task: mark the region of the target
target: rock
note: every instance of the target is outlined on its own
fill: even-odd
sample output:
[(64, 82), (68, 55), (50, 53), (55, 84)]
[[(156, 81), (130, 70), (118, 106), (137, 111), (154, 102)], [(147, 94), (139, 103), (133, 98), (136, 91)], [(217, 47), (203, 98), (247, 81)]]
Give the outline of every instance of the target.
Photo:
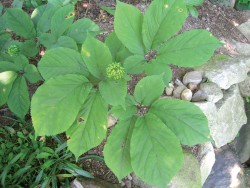
[(189, 83), (194, 83), (199, 84), (202, 80), (203, 72), (201, 71), (192, 71), (187, 73), (186, 73), (183, 78), (183, 84), (186, 85)]
[(201, 183), (201, 176), (200, 167), (199, 163), (197, 159), (192, 153), (188, 152), (184, 152), (184, 162), (182, 168), (176, 176), (172, 179), (170, 185), (167, 187), (172, 188), (201, 188), (202, 184)]
[(216, 160), (211, 173), (208, 177), (203, 186), (203, 188), (239, 188), (244, 187), (244, 183), (243, 172), (240, 164), (235, 153), (226, 145), (216, 151), (215, 152)]
[(235, 4), (235, 1), (237, 0), (209, 0), (214, 4), (218, 4), (229, 7), (233, 8)]
[(127, 188), (131, 188), (132, 186), (131, 181), (130, 180), (126, 180), (125, 183), (125, 187)]
[(203, 111), (207, 118), (211, 136), (214, 141), (215, 146), (219, 148), (220, 147), (234, 140), (238, 133), (241, 127), (245, 124), (247, 120), (244, 107), (244, 103), (242, 98), (239, 92), (238, 86), (234, 84), (228, 91), (224, 93), (224, 98), (215, 104), (211, 102), (204, 102), (194, 103)]
[(198, 150), (198, 159), (200, 164), (201, 178), (202, 186), (209, 175), (215, 162), (215, 155), (213, 147), (211, 143), (209, 142), (206, 143), (201, 145), (200, 146)]
[(218, 121), (217, 121), (219, 126), (214, 130), (213, 129), (214, 134), (214, 138), (213, 138), (216, 144), (216, 147), (220, 147), (234, 140), (242, 126), (247, 123), (247, 119), (244, 106), (244, 102), (240, 94), (240, 93), (239, 89), (237, 85), (233, 85), (231, 88), (224, 93), (224, 98), (215, 104), (217, 105), (218, 111), (217, 117)]
[(196, 70), (200, 70), (206, 72), (204, 73), (205, 75), (204, 76), (208, 78), (208, 80), (212, 82), (217, 84), (221, 89), (227, 89), (234, 84), (239, 83), (243, 81), (247, 78), (247, 74), (250, 69), (250, 58), (244, 57), (241, 58), (239, 57), (225, 61), (219, 61), (212, 63), (208, 63), (196, 69)]
[(128, 180), (132, 180), (132, 176), (129, 174), (127, 177)]
[(194, 94), (192, 98), (192, 101), (195, 102), (205, 101), (207, 97), (205, 93), (203, 91), (199, 90), (195, 93)]
[(235, 50), (238, 54), (246, 56), (250, 56), (250, 44), (247, 43), (235, 42), (234, 41), (233, 45), (235, 49)]
[(191, 101), (192, 97), (192, 95), (193, 95), (191, 90), (186, 88), (186, 89), (183, 90), (181, 94), (181, 99), (187, 101)]
[(240, 91), (242, 96), (245, 97), (250, 97), (250, 77), (248, 76), (245, 81), (244, 81), (240, 83), (239, 84)]
[(248, 40), (249, 42), (250, 40), (250, 21), (249, 21), (247, 22), (246, 22), (238, 26), (238, 28), (245, 36)]
[(238, 155), (241, 162), (242, 164), (250, 159), (250, 119), (247, 121), (249, 121), (248, 124), (244, 125), (241, 130), (240, 129), (239, 135), (236, 139), (236, 150)]
[(117, 120), (113, 115), (109, 114), (108, 119), (108, 128), (109, 128), (115, 125), (117, 121)]
[(200, 84), (200, 90), (202, 90), (204, 92), (206, 96), (206, 100), (210, 102), (216, 103), (217, 102), (223, 98), (223, 93), (220, 88), (219, 88), (217, 84), (213, 83), (204, 83)]
[(184, 86), (184, 84), (178, 79), (176, 79), (175, 82), (176, 85), (180, 86)]
[(172, 83), (169, 83), (169, 86), (165, 88), (165, 92), (167, 96), (171, 96), (173, 94), (174, 86)]
[(75, 179), (75, 180), (71, 182), (70, 188), (112, 188), (110, 187), (115, 188), (121, 188), (121, 186), (119, 186), (116, 184), (112, 184), (100, 179), (96, 178), (92, 179), (82, 178), (79, 178)]
[(249, 188), (250, 186), (250, 168), (245, 168), (244, 171), (244, 176), (245, 184), (245, 188)]
[(187, 88), (191, 90), (192, 91), (196, 90), (198, 87), (198, 86), (196, 83), (192, 83), (192, 82), (188, 84)]
[[(179, 172), (171, 181), (167, 188), (200, 188), (201, 186), (201, 177), (199, 163), (197, 159), (192, 153), (188, 152), (184, 152), (184, 161), (182, 169)], [(140, 188), (157, 188), (157, 187), (149, 185), (144, 182), (133, 173), (132, 176), (133, 180), (133, 185), (135, 185), (139, 187)]]
[(184, 89), (186, 89), (186, 87), (182, 85), (180, 86), (178, 86), (178, 87), (174, 89), (173, 93), (173, 97), (175, 98), (179, 98), (180, 99), (181, 98), (181, 94)]

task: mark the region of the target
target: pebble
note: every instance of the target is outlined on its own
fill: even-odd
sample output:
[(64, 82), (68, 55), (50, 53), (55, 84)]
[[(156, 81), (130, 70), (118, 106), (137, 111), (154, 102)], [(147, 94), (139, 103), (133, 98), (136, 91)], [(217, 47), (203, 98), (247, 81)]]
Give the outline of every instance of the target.
[(184, 89), (181, 94), (181, 99), (187, 101), (191, 101), (192, 97), (192, 95), (193, 95), (191, 90), (189, 89)]
[(108, 128), (109, 128), (115, 125), (117, 121), (117, 120), (114, 116), (110, 114), (108, 117)]
[(128, 180), (132, 180), (132, 176), (130, 174), (127, 176)]
[(165, 88), (165, 92), (167, 96), (171, 96), (173, 93), (174, 89), (174, 85), (171, 83), (169, 83), (169, 86)]
[(195, 102), (205, 101), (207, 97), (207, 96), (204, 92), (204, 91), (199, 90), (195, 93), (194, 94), (192, 97), (192, 101)]
[(198, 86), (196, 83), (191, 83), (193, 82), (189, 83), (187, 87), (189, 88), (187, 89), (190, 89), (192, 91), (197, 90)]
[(186, 89), (186, 87), (182, 85), (183, 86), (179, 86), (175, 89), (174, 89), (173, 93), (173, 97), (175, 98), (179, 98), (180, 99), (181, 98), (181, 94), (184, 89)]
[(132, 184), (130, 180), (126, 180), (125, 183), (125, 187), (127, 188), (131, 188), (132, 186)]
[(183, 78), (183, 84), (186, 85), (189, 83), (194, 83), (199, 84), (202, 80), (203, 72), (201, 71), (192, 71), (187, 73), (186, 73)]

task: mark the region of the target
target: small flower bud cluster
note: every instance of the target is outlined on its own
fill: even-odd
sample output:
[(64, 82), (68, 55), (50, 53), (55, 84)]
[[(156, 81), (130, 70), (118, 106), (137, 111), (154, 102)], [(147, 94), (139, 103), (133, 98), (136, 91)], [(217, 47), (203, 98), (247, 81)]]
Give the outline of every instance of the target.
[(109, 65), (106, 69), (106, 71), (107, 77), (115, 80), (118, 80), (124, 77), (125, 71), (125, 70), (121, 65), (120, 63), (113, 63)]
[(20, 51), (20, 48), (16, 45), (10, 45), (8, 49), (8, 54), (11, 56), (15, 56), (19, 55)]

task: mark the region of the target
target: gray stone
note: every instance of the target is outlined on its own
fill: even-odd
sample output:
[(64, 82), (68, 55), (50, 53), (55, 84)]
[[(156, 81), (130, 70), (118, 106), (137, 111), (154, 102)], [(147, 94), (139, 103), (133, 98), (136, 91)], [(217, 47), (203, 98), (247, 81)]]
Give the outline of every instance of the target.
[(181, 94), (181, 99), (187, 101), (191, 101), (192, 97), (192, 95), (193, 95), (191, 90), (186, 88), (186, 89), (183, 90)]
[(203, 186), (203, 188), (243, 188), (244, 186), (243, 170), (241, 169), (241, 165), (238, 160), (236, 155), (227, 145), (215, 151), (216, 159), (214, 166), (213, 166), (211, 174), (208, 177)]
[(197, 90), (199, 91), (195, 92), (192, 98), (192, 101), (195, 102), (205, 101), (207, 97), (205, 93), (203, 92), (205, 91)]
[(235, 50), (238, 54), (246, 56), (250, 56), (250, 44), (247, 43), (235, 42), (232, 44), (234, 46)]
[(187, 73), (186, 73), (183, 78), (183, 84), (186, 85), (189, 83), (194, 83), (199, 84), (202, 80), (203, 72), (201, 71), (192, 71)]
[(225, 92), (223, 100), (220, 100), (216, 105), (218, 109), (218, 113), (217, 117), (218, 121), (218, 126), (216, 132), (216, 136), (214, 139), (215, 142), (217, 147), (220, 147), (234, 140), (242, 126), (247, 123), (247, 119), (244, 106), (244, 102), (240, 94), (239, 90), (238, 85), (233, 85), (230, 89)]
[(165, 92), (167, 96), (171, 96), (173, 94), (174, 86), (172, 83), (169, 83), (169, 86), (165, 88)]
[(223, 93), (220, 88), (219, 88), (217, 84), (213, 83), (204, 83), (200, 84), (200, 90), (202, 90), (204, 92), (206, 96), (206, 100), (210, 102), (216, 103), (217, 102), (223, 98)]
[(215, 155), (213, 147), (211, 143), (209, 142), (206, 143), (201, 145), (200, 146), (198, 150), (198, 158), (200, 165), (201, 176), (202, 182), (202, 186), (209, 175), (215, 162)]
[(235, 4), (236, 0), (209, 0), (214, 4), (219, 4), (224, 6), (231, 7), (233, 8)]
[(100, 179), (96, 178), (92, 179), (84, 178), (78, 178), (76, 179), (75, 180), (71, 182), (70, 188), (112, 188), (110, 187), (115, 188), (120, 188), (122, 187), (116, 184), (112, 184)]
[(199, 86), (195, 83), (189, 83), (187, 87), (189, 88), (187, 89), (190, 89), (192, 91), (196, 90), (198, 87)]
[(250, 186), (250, 168), (246, 168), (245, 170), (244, 168), (244, 176), (245, 184), (245, 188), (249, 188)]
[(242, 164), (250, 159), (250, 119), (249, 119), (247, 124), (243, 126), (239, 133), (239, 135), (236, 139), (236, 150), (238, 155), (241, 162)]
[(109, 114), (108, 119), (108, 128), (112, 127), (113, 126), (116, 124), (117, 120), (112, 114)]
[(220, 147), (234, 140), (238, 133), (241, 127), (245, 124), (247, 120), (244, 107), (244, 103), (239, 91), (238, 86), (234, 84), (228, 91), (224, 93), (224, 98), (215, 104), (211, 102), (204, 102), (194, 103), (203, 111), (207, 118), (211, 136), (214, 141), (216, 147)]
[(178, 86), (178, 87), (174, 89), (173, 93), (173, 97), (175, 98), (179, 98), (180, 99), (181, 98), (181, 94), (184, 89), (185, 89), (187, 88), (183, 85), (182, 85)]
[(246, 22), (238, 26), (238, 29), (244, 34), (246, 38), (250, 41), (250, 21)]
[(210, 81), (215, 83), (222, 89), (227, 89), (234, 84), (239, 83), (243, 81), (247, 78), (247, 74), (250, 69), (250, 58), (244, 57), (241, 58), (239, 57), (225, 61), (220, 61), (212, 63), (208, 63), (196, 69), (197, 70), (201, 70), (205, 72), (205, 77)]
[(250, 97), (250, 77), (248, 76), (245, 81), (244, 81), (240, 83), (239, 84), (240, 91), (242, 96), (245, 97)]

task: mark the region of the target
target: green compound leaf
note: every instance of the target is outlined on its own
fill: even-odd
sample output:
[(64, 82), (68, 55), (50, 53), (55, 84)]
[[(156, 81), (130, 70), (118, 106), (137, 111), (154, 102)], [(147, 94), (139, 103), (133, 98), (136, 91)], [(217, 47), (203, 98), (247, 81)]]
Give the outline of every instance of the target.
[(170, 81), (171, 81), (172, 77), (172, 71), (170, 67), (169, 66), (162, 63), (160, 63), (154, 60), (151, 60), (149, 63), (145, 64), (145, 71), (146, 75), (158, 75), (163, 74), (163, 80), (165, 85), (168, 86)]
[(82, 46), (81, 53), (83, 58), (85, 62), (87, 67), (91, 74), (97, 78), (102, 79), (100, 80), (105, 79), (106, 75), (106, 69), (108, 66), (108, 65), (112, 63), (112, 56), (110, 52), (108, 47), (105, 44), (90, 36), (89, 35)]
[(124, 62), (124, 60), (128, 57), (132, 55), (129, 51), (121, 42), (117, 37), (115, 33), (116, 32), (113, 32), (106, 38), (105, 43), (109, 48), (113, 58), (113, 61), (118, 62)]
[(73, 23), (66, 32), (66, 35), (70, 37), (76, 41), (76, 43), (81, 44), (84, 42), (88, 34), (93, 37), (99, 34), (99, 26), (97, 25), (92, 21), (90, 19), (84, 18), (85, 19), (80, 19)]
[(148, 76), (139, 81), (135, 88), (134, 94), (135, 100), (143, 105), (148, 106), (150, 105), (157, 99), (162, 95), (164, 89), (163, 76), (161, 75), (155, 75), (151, 76)]
[(33, 124), (37, 136), (42, 135), (55, 135), (61, 133), (65, 131), (72, 125), (76, 118), (81, 107), (88, 95), (92, 86), (89, 82), (84, 76), (80, 75), (69, 74), (55, 77), (50, 79), (40, 86), (36, 92), (33, 96), (31, 104), (31, 112)]
[(10, 92), (12, 88), (13, 83), (17, 77), (17, 74), (15, 72), (11, 71), (8, 71), (0, 73), (0, 106), (1, 106), (6, 103)]
[(121, 106), (113, 106), (111, 110), (111, 113), (120, 120), (125, 120), (129, 118), (130, 118), (135, 115), (137, 111), (136, 102), (133, 96), (129, 95), (126, 96), (125, 109), (124, 108), (124, 107), (120, 105)]
[(53, 45), (54, 44), (57, 42), (57, 38), (56, 36), (51, 34), (52, 33), (42, 33), (38, 38), (39, 43), (41, 44), (48, 49), (50, 49)]
[(18, 76), (20, 77), (17, 77), (12, 86), (12, 88), (9, 94), (9, 96), (7, 102), (9, 109), (21, 119), (25, 119), (24, 118), (28, 111), (30, 106), (30, 101), (28, 89), (27, 84), (24, 77), (22, 76)]
[(179, 139), (182, 144), (190, 146), (203, 143), (209, 141), (209, 136), (210, 132), (208, 126), (208, 122), (206, 117), (202, 111), (198, 107), (193, 104), (189, 102), (176, 99), (159, 99), (153, 104), (149, 112), (154, 114), (162, 120), (165, 124)]
[(33, 23), (31, 19), (28, 14), (21, 9), (15, 8), (10, 8), (6, 10), (5, 16), (6, 22), (6, 26), (17, 34), (27, 39), (32, 39), (36, 37), (36, 31)]
[(127, 73), (132, 74), (138, 74), (144, 72), (145, 66), (146, 62), (147, 63), (144, 57), (145, 56), (139, 55), (134, 55), (129, 57), (125, 60), (124, 64), (124, 68), (125, 68)]
[(183, 0), (156, 0), (151, 3), (151, 4), (145, 13), (142, 27), (143, 39), (144, 44), (146, 48), (146, 50), (153, 49), (155, 50), (160, 44), (171, 37), (175, 34), (180, 30), (188, 15), (185, 4), (184, 4)]
[(141, 27), (143, 18), (143, 16), (139, 10), (133, 6), (117, 1), (117, 5), (116, 7), (114, 24), (115, 32), (120, 41), (133, 53), (143, 55), (144, 53), (144, 46), (142, 40), (142, 31)]
[(52, 17), (55, 13), (57, 11), (62, 7), (60, 7), (46, 6), (46, 9), (39, 18), (39, 20), (37, 22), (37, 29), (36, 27), (38, 35), (39, 36), (43, 33), (44, 33), (48, 32), (51, 28), (51, 21)]
[(38, 65), (38, 68), (41, 73), (42, 77), (46, 80), (52, 77), (59, 76), (57, 75), (76, 74), (80, 74), (85, 76), (89, 75), (86, 67), (80, 54), (76, 51), (71, 49), (60, 47), (61, 48), (57, 48), (46, 51), (45, 55), (43, 56)]
[(14, 65), (16, 64), (11, 62), (5, 61), (0, 61), (0, 74), (1, 72), (10, 71), (18, 71), (19, 70), (18, 66)]
[(65, 6), (56, 11), (54, 15), (52, 16), (51, 21), (51, 33), (56, 35), (58, 37), (62, 35), (72, 24), (74, 19), (75, 14), (74, 11), (74, 6), (72, 5), (69, 5)]
[(108, 80), (101, 81), (99, 84), (99, 90), (102, 96), (107, 103), (111, 105), (116, 106), (120, 105), (125, 106), (125, 100), (127, 92), (127, 82), (125, 79), (121, 79), (117, 80), (107, 79)]
[(38, 7), (34, 9), (34, 10), (31, 15), (31, 18), (35, 26), (36, 27), (38, 23), (38, 22), (46, 10), (47, 6), (48, 5), (42, 5)]
[(211, 57), (216, 49), (221, 46), (221, 42), (212, 35), (212, 34), (205, 30), (201, 30), (197, 29), (198, 30), (193, 30), (185, 32), (172, 39), (160, 47), (159, 52), (158, 50), (157, 60), (160, 62), (164, 62), (167, 64), (173, 64), (178, 66), (187, 67), (192, 67), (201, 65), (207, 62)]
[(132, 167), (134, 171), (141, 179), (150, 184), (165, 188), (171, 179), (180, 169), (182, 165), (183, 160), (182, 149), (180, 143), (178, 139), (164, 124), (161, 120), (154, 115), (149, 113), (144, 116), (138, 118), (135, 125), (132, 136), (131, 141), (131, 151), (130, 151)]
[(131, 164), (130, 153), (130, 141), (135, 123), (136, 121), (136, 117), (133, 117), (127, 120), (118, 122), (118, 123), (114, 128), (112, 131), (104, 148), (104, 154), (105, 162), (107, 165), (117, 177), (119, 181), (133, 171)]
[(75, 123), (67, 130), (67, 136), (71, 137), (67, 142), (68, 147), (71, 152), (78, 158), (82, 154), (86, 152), (90, 149), (94, 147), (99, 145), (106, 136), (108, 120), (108, 105), (102, 98), (99, 92), (92, 91), (88, 97), (79, 114)]
[(42, 78), (35, 65), (31, 64), (29, 64), (25, 66), (24, 71), (24, 77), (31, 83), (35, 83), (41, 80), (42, 80)]
[(50, 49), (61, 47), (68, 48), (78, 51), (78, 47), (76, 43), (71, 37), (65, 36), (60, 36), (56, 42), (56, 43), (51, 46)]
[(184, 0), (185, 4), (185, 5), (190, 6), (199, 6), (205, 1), (203, 0)]
[(21, 43), (20, 48), (21, 54), (25, 55), (27, 57), (33, 57), (37, 55), (39, 51), (38, 52), (38, 47), (35, 41), (33, 40), (28, 40), (26, 41)]

